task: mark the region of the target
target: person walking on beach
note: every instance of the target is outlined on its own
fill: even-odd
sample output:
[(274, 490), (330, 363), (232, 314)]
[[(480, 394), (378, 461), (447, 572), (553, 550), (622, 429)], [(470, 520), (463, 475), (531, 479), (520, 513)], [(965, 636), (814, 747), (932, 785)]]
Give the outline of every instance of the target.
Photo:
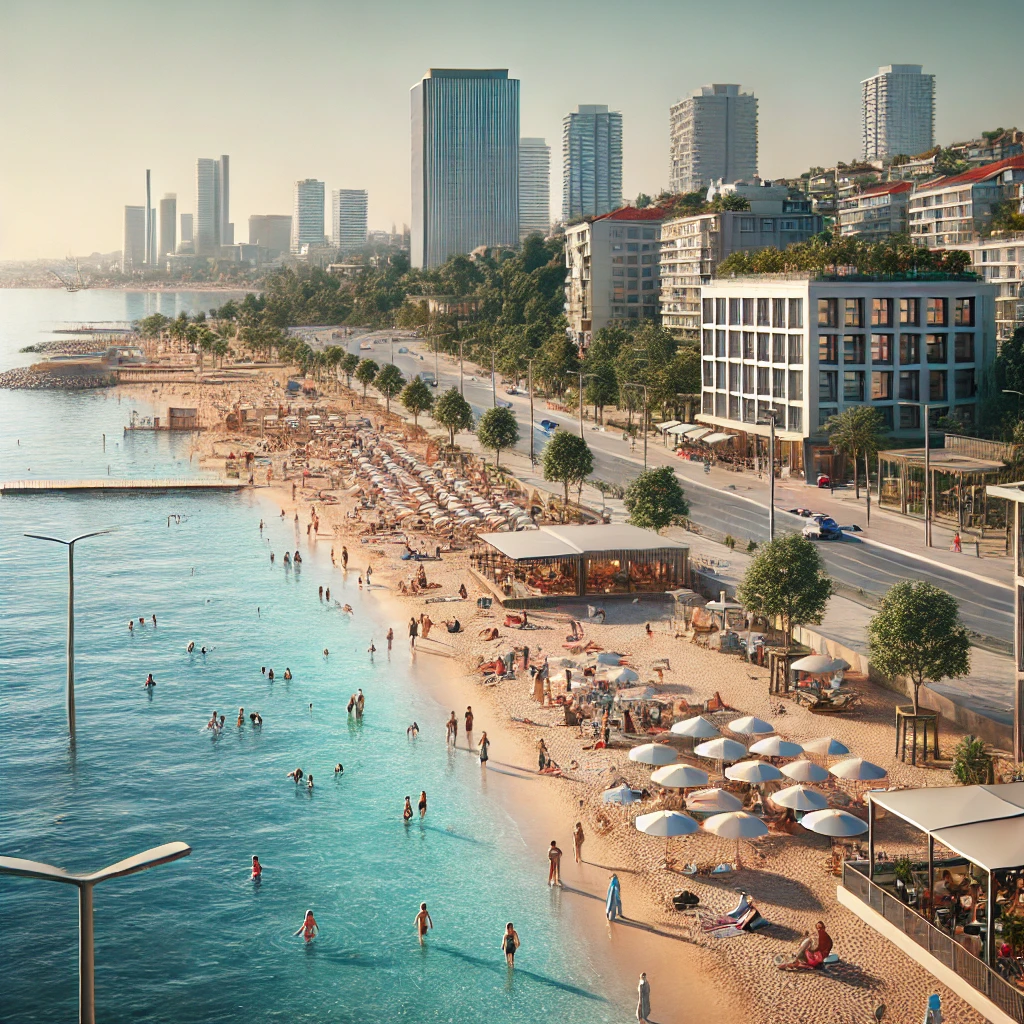
[(453, 746), (457, 745), (458, 722), (455, 712), (453, 710), (448, 721), (446, 730), (447, 734), (447, 739)]
[(371, 585), (371, 580), (373, 572), (372, 565), (368, 565), (365, 576), (366, 576), (366, 581), (367, 589), (370, 589)]
[(408, 628), (410, 648), (415, 649), (415, 641), (417, 637), (419, 628), (418, 623), (415, 617), (411, 617)]
[(507, 964), (510, 968), (514, 968), (514, 959), (515, 953), (520, 945), (520, 940), (512, 922), (508, 922), (506, 926), (505, 932), (502, 937), (501, 947), (505, 955)]
[(318, 932), (318, 926), (313, 914), (312, 910), (307, 910), (303, 923), (300, 928), (293, 934), (297, 936), (302, 934), (307, 943), (311, 941)]
[(467, 736), (467, 743), (471, 745), (474, 720), (474, 716), (471, 706), (467, 706), (464, 718), (465, 718), (465, 729)]
[(648, 1020), (650, 1013), (650, 985), (647, 979), (646, 973), (642, 971), (638, 985), (638, 1002), (636, 1012), (637, 1021), (641, 1024), (649, 1024)]
[(392, 645), (394, 636), (393, 628), (389, 627), (387, 634), (386, 633), (387, 649), (388, 653), (390, 653), (392, 649)]
[(538, 755), (538, 770), (542, 771), (547, 767), (548, 761), (548, 750), (543, 737), (539, 738), (537, 743)]
[(347, 571), (348, 560), (349, 556), (348, 554), (347, 547), (343, 545), (341, 554), (343, 570)]
[(485, 730), (482, 734), (478, 744), (480, 760), (481, 765), (485, 765), (489, 758), (489, 749), (490, 743)]
[(555, 840), (552, 840), (548, 851), (549, 863), (549, 875), (548, 882), (549, 886), (554, 885), (561, 886), (560, 875), (560, 864), (562, 853)]
[(433, 927), (432, 920), (427, 910), (427, 904), (424, 902), (420, 904), (420, 908), (415, 920), (419, 943), (422, 947), (428, 929)]
[(623, 916), (621, 898), (621, 889), (619, 880), (616, 873), (612, 873), (609, 883), (606, 898), (606, 917), (611, 922), (617, 918)]
[(577, 864), (581, 863), (581, 855), (582, 847), (585, 837), (581, 822), (577, 821), (572, 834), (574, 849), (575, 861)]

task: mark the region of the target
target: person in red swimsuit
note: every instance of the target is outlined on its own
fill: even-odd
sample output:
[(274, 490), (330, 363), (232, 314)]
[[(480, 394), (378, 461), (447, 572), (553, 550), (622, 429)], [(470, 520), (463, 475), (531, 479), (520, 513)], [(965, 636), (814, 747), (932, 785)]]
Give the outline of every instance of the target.
[(260, 880), (263, 869), (256, 855), (253, 855), (252, 860), (252, 874), (251, 876), (254, 881)]

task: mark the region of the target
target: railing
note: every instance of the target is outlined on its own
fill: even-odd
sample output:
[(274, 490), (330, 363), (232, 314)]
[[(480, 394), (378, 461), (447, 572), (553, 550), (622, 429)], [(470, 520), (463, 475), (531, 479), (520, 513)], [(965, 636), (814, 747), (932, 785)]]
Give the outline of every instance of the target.
[(851, 861), (845, 861), (843, 867), (842, 881), (844, 888), (866, 905), (880, 914), (891, 924), (964, 980), (1019, 1024), (1024, 1024), (1024, 994), (943, 931), (934, 926), (918, 913), (869, 879), (863, 872), (868, 865), (855, 866)]

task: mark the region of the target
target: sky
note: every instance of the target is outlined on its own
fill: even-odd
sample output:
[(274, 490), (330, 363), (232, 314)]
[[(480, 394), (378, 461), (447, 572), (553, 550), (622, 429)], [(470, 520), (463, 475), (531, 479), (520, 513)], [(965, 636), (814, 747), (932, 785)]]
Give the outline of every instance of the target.
[(936, 76), (936, 140), (946, 145), (999, 126), (1024, 126), (1020, 39), (1024, 36), (1024, 0), (984, 0), (968, 8), (959, 0), (860, 0), (855, 4), (798, 0), (502, 0), (0, 0), (0, 260), (59, 257), (120, 249), (124, 204), (143, 205), (146, 168), (153, 171), (153, 206), (166, 191), (178, 194), (178, 212), (193, 212), (196, 157), (231, 156), (231, 212), (236, 240), (246, 240), (250, 213), (290, 213), (293, 181), (314, 176), (334, 188), (367, 188), (371, 230), (410, 222), (410, 89), (430, 67), (504, 67), (521, 81), (521, 135), (545, 137), (552, 149), (552, 215), (561, 207), (561, 118), (580, 103), (603, 103), (623, 114), (624, 195), (655, 194), (668, 183), (668, 106), (706, 82), (737, 83), (759, 99), (759, 168), (763, 178), (794, 176), (809, 167), (857, 158), (860, 144), (860, 82), (886, 63), (919, 63)]

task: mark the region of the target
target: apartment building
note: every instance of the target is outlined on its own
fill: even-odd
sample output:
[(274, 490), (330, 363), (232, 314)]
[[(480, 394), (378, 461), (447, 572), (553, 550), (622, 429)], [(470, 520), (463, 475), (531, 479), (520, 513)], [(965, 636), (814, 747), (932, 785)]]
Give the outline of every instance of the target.
[(625, 207), (567, 228), (565, 239), (566, 261), (565, 312), (571, 337), (583, 349), (590, 343), (593, 333), (615, 321), (645, 319), (657, 320), (659, 316), (659, 240), (664, 211), (656, 207), (642, 209)]
[(534, 233), (546, 238), (551, 225), (550, 202), (550, 148), (543, 138), (522, 137), (519, 146), (519, 190), (520, 238), (524, 239)]
[(660, 308), (662, 324), (682, 340), (700, 341), (701, 325), (701, 287), (712, 280), (719, 264), (733, 252), (758, 250), (766, 247), (785, 248), (794, 243), (805, 241), (823, 229), (823, 217), (812, 212), (811, 199), (790, 198), (788, 186), (760, 182), (755, 178), (753, 184), (740, 183), (716, 186), (716, 195), (736, 194), (748, 200), (751, 210), (712, 212), (666, 220), (661, 226), (660, 269)]
[(934, 143), (934, 103), (935, 75), (922, 73), (922, 66), (906, 64), (880, 67), (877, 74), (863, 81), (862, 135), (864, 160), (883, 159), (897, 155), (917, 155), (931, 148)]
[(1024, 179), (1024, 156), (1015, 156), (950, 177), (946, 177), (918, 186), (909, 200), (908, 221), (910, 233), (916, 242), (931, 248), (963, 247), (988, 228), (994, 208), (1001, 202), (1019, 200)]
[(563, 120), (563, 186), (562, 219), (566, 222), (581, 216), (598, 216), (622, 206), (622, 114), (608, 109), (608, 105), (579, 105), (577, 111), (568, 113)]
[(980, 381), (996, 355), (993, 284), (951, 277), (903, 280), (806, 274), (772, 274), (714, 280), (702, 290), (702, 390), (700, 422), (741, 435), (737, 443), (744, 444), (750, 435), (766, 436), (765, 414), (774, 409), (784, 462), (795, 473), (815, 464), (815, 449), (826, 443), (825, 422), (848, 406), (868, 404), (878, 408), (887, 429), (899, 440), (922, 436), (922, 407), (900, 402), (927, 403), (932, 424), (945, 415), (955, 415), (967, 423), (975, 422)]
[(892, 234), (903, 234), (907, 232), (909, 199), (913, 188), (912, 182), (898, 181), (869, 186), (862, 191), (845, 196), (838, 201), (838, 225), (840, 234), (846, 236), (856, 236), (865, 241), (873, 242), (881, 240)]

